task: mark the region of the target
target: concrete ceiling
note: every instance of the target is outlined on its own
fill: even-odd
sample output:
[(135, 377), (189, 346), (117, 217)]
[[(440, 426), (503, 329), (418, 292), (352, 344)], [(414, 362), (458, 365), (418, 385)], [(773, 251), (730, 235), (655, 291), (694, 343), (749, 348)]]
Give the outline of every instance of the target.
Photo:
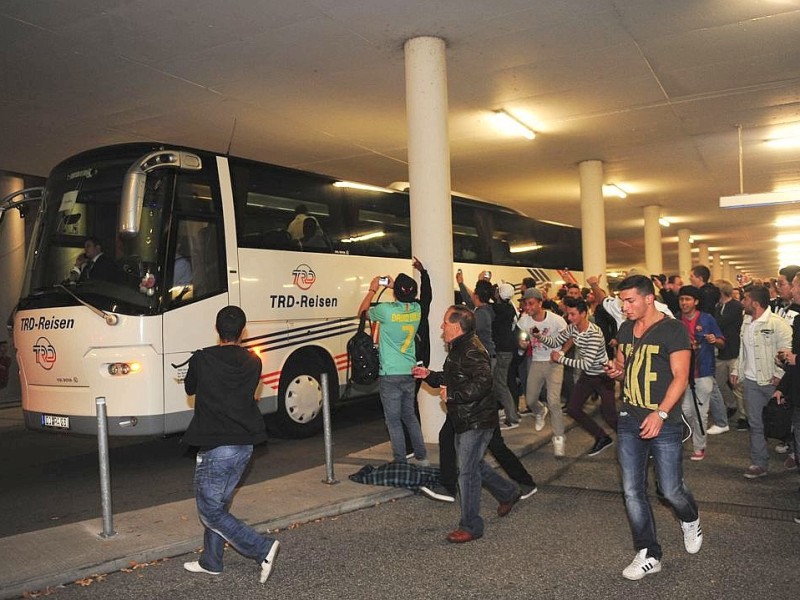
[[(145, 139), (198, 147), (237, 155), (380, 185), (407, 179), (403, 42), (421, 34), (446, 39), (453, 189), (509, 205), (535, 217), (580, 226), (578, 162), (594, 158), (604, 161), (606, 183), (618, 183), (632, 192), (626, 200), (606, 198), (608, 269), (621, 269), (644, 262), (642, 206), (657, 204), (674, 225), (663, 231), (664, 272), (677, 272), (677, 228), (688, 227), (695, 238), (750, 273), (770, 276), (780, 267), (775, 238), (777, 217), (797, 214), (798, 205), (720, 210), (719, 196), (739, 193), (738, 125), (743, 126), (744, 192), (768, 192), (785, 186), (800, 188), (800, 148), (776, 150), (763, 141), (800, 132), (800, 0), (228, 0), (1, 0), (0, 169), (42, 175), (67, 155), (98, 145)], [(493, 124), (491, 111), (501, 107), (527, 119), (540, 135), (533, 141), (501, 135)]]

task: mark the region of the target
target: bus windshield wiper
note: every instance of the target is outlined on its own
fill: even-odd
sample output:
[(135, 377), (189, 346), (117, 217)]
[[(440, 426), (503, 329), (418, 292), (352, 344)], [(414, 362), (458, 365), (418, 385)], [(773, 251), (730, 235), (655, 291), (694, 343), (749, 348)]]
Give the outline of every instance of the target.
[(62, 289), (81, 304), (91, 310), (95, 314), (104, 319), (109, 326), (114, 326), (118, 324), (119, 320), (118, 315), (111, 313), (107, 313), (100, 309), (83, 300), (62, 284), (56, 284), (55, 287)]

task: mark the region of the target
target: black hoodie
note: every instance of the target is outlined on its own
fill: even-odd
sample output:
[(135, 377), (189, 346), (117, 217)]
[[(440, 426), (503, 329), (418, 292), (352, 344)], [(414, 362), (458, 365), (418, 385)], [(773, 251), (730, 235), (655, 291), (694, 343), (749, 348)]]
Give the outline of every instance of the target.
[(198, 351), (191, 357), (184, 385), (187, 395), (196, 394), (194, 416), (183, 438), (184, 443), (205, 448), (227, 445), (247, 445), (256, 444), (266, 440), (265, 423), (255, 400), (255, 393), (258, 386), (261, 372), (261, 361), (256, 355), (237, 345), (218, 345)]

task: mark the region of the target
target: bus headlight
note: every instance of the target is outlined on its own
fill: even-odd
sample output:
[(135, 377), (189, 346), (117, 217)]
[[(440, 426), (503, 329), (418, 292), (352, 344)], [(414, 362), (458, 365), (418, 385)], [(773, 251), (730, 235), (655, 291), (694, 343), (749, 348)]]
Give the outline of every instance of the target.
[(108, 364), (108, 373), (113, 376), (122, 376), (141, 371), (141, 364), (137, 362), (132, 362), (128, 363), (122, 362)]

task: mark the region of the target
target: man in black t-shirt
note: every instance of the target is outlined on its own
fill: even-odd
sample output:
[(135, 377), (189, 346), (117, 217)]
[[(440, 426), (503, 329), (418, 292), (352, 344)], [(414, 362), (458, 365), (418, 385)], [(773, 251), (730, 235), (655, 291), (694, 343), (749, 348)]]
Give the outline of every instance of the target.
[(632, 275), (623, 280), (618, 289), (627, 321), (623, 322), (617, 335), (618, 347), (616, 359), (609, 362), (606, 371), (609, 376), (623, 380), (623, 399), (618, 418), (617, 440), (625, 503), (637, 554), (631, 564), (622, 571), (626, 579), (637, 580), (661, 570), (662, 549), (658, 543), (647, 488), (648, 459), (653, 456), (660, 490), (681, 522), (685, 548), (691, 554), (697, 553), (703, 543), (697, 504), (683, 480), (682, 465), (682, 428), (680, 404), (687, 385), (690, 367), (690, 340), (686, 329), (680, 321), (667, 318), (655, 308), (655, 291), (651, 279), (641, 275)]

